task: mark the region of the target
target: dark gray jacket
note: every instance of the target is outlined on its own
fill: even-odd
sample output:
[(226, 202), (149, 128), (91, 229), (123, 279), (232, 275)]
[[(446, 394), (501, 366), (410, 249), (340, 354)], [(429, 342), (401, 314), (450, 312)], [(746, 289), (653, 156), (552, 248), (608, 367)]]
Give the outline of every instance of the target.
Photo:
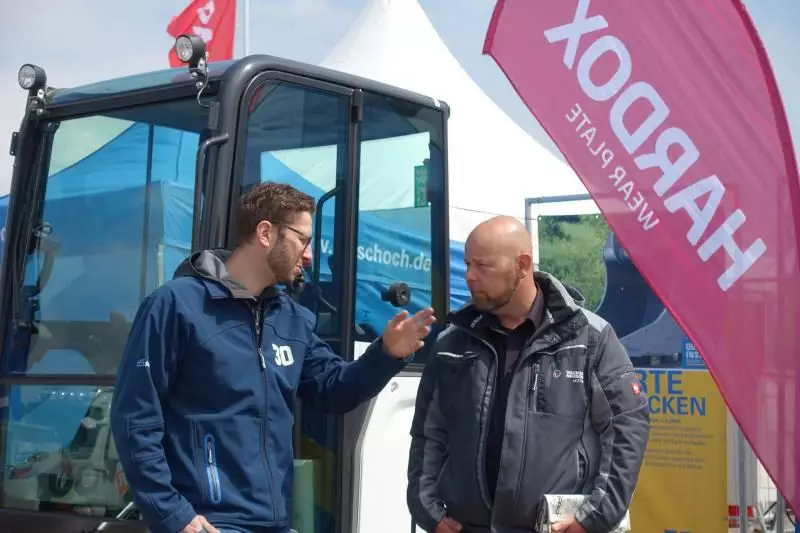
[(649, 414), (646, 400), (627, 353), (611, 327), (598, 316), (578, 306), (563, 285), (551, 275), (537, 271), (535, 278), (546, 299), (545, 324), (539, 329), (517, 361), (509, 393), (504, 439), (495, 500), (490, 502), (484, 472), (484, 458), (489, 417), (496, 381), (496, 357), (480, 312), (470, 304), (454, 313), (439, 337), (421, 379), (411, 431), (407, 502), (415, 522), (431, 533), (445, 514), (464, 524), (465, 532), (519, 533), (533, 531), (538, 502), (544, 494), (590, 494), (577, 518), (589, 533), (606, 533), (622, 518), (631, 501), (649, 435)]

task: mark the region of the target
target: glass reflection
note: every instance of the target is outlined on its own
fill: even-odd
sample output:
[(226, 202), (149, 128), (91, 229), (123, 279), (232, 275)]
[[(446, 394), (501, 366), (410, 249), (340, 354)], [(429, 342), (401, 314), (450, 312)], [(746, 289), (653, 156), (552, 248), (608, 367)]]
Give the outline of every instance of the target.
[(13, 386), (8, 389), (9, 405), (2, 484), (0, 491), (3, 506), (31, 510), (56, 510), (88, 515), (110, 517), (116, 515), (130, 499), (127, 484), (119, 463), (109, 424), (109, 412), (112, 394), (112, 387), (64, 386), (38, 386)]

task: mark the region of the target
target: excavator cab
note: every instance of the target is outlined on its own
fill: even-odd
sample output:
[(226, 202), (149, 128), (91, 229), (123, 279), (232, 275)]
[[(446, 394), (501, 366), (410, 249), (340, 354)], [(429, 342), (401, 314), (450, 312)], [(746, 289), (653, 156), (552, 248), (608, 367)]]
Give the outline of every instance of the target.
[[(235, 231), (232, 215), (236, 200), (254, 185), (270, 180), (290, 184), (317, 198), (312, 266), (286, 290), (316, 315), (316, 333), (347, 361), (359, 356), (401, 306), (412, 312), (431, 305), (440, 317), (447, 312), (449, 268), (446, 137), (448, 109), (444, 102), (350, 75), (264, 55), (207, 64), (204, 42), (195, 36), (180, 36), (175, 51), (186, 67), (139, 74), (69, 89), (51, 88), (44, 69), (30, 63), (19, 70), (19, 84), (28, 94), (22, 123), (10, 142), (14, 165), (10, 196), (0, 199), (6, 220), (0, 282), (0, 452), (0, 522), (13, 532), (146, 531), (136, 516), (108, 426), (108, 410), (118, 363), (137, 307), (150, 292), (171, 278), (178, 264), (194, 250), (233, 247)], [(304, 533), (355, 532), (360, 454), (358, 440), (369, 423), (368, 407), (344, 416), (331, 416), (297, 405), (293, 528)], [(420, 351), (409, 368), (426, 358)]]

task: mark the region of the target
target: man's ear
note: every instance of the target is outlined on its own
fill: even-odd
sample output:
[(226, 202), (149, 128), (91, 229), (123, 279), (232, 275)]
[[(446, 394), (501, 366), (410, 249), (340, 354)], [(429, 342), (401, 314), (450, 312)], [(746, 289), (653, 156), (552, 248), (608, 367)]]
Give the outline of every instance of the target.
[(517, 258), (518, 268), (521, 276), (527, 276), (532, 274), (533, 265), (532, 256), (530, 253), (521, 253)]
[(262, 221), (257, 224), (256, 229), (256, 237), (257, 241), (262, 247), (266, 248), (270, 247), (272, 237), (271, 232), (273, 225), (268, 221)]

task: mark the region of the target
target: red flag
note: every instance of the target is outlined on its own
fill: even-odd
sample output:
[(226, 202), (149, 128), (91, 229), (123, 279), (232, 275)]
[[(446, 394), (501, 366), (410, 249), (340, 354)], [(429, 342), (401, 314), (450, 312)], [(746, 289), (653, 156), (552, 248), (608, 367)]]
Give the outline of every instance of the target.
[[(233, 59), (236, 12), (236, 0), (193, 0), (188, 7), (170, 21), (166, 31), (175, 38), (182, 34), (193, 34), (202, 38), (206, 44), (208, 55), (208, 61), (220, 61)], [(174, 50), (170, 48), (169, 57), (170, 67), (182, 66)]]
[(794, 509), (800, 509), (798, 494), (800, 463), (795, 455), (800, 435), (800, 336), (797, 332), (800, 277), (798, 254), (800, 185), (788, 127), (772, 70), (753, 24), (740, 1), (498, 0), (483, 50), (497, 62), (521, 97), (573, 166), (642, 274), (699, 349), (730, 408), (761, 461)]

